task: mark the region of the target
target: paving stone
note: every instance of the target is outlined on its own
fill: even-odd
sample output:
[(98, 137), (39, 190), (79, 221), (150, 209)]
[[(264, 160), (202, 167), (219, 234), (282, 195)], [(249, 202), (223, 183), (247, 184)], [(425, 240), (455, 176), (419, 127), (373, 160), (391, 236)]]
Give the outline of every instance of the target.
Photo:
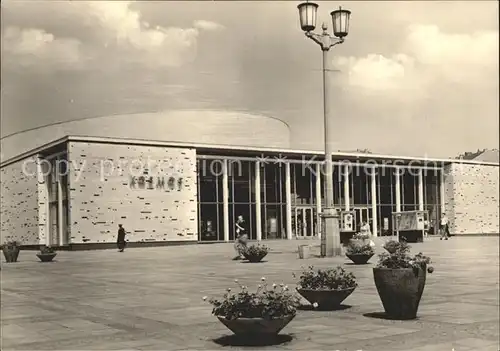
[[(373, 282), (372, 263), (365, 266), (344, 265), (357, 276), (359, 287), (344, 301), (350, 308), (328, 312), (312, 310), (303, 311), (281, 332), (292, 337), (292, 341), (266, 347), (221, 346), (213, 340), (232, 334), (211, 314), (211, 306), (201, 300), (203, 296), (220, 296), (227, 287), (237, 289), (234, 278), (254, 289), (264, 275), (269, 282), (282, 282), (295, 289), (295, 282), (292, 273), (299, 272), (301, 266), (333, 267), (348, 262), (342, 257), (322, 259), (298, 260), (296, 241), (273, 241), (268, 243), (276, 252), (269, 255), (266, 263), (254, 265), (231, 261), (232, 244), (203, 245), (129, 249), (120, 255), (113, 250), (81, 252), (58, 252), (58, 261), (50, 265), (40, 265), (32, 253), (21, 252), (19, 263), (1, 266), (2, 350), (208, 350), (284, 350), (441, 351), (481, 351), (498, 350), (499, 330), (498, 296), (499, 272), (498, 237), (482, 238), (462, 237), (444, 243), (431, 237), (424, 243), (413, 245), (413, 252), (421, 251), (432, 257), (436, 271), (428, 277), (417, 321), (394, 321), (370, 317), (369, 313), (384, 311)], [(377, 251), (382, 252), (380, 245), (384, 239), (377, 239)]]

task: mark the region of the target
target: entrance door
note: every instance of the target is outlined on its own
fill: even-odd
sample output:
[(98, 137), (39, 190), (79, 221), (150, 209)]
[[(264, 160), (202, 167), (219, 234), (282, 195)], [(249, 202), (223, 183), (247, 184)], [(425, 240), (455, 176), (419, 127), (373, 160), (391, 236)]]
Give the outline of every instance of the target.
[(301, 238), (312, 237), (316, 235), (316, 230), (317, 220), (315, 214), (315, 209), (311, 207), (296, 207), (294, 213), (295, 235)]
[(357, 208), (352, 209), (355, 211), (356, 215), (356, 231), (360, 231), (359, 230), (363, 222), (365, 222), (369, 223), (370, 219), (370, 209), (366, 207), (361, 207)]

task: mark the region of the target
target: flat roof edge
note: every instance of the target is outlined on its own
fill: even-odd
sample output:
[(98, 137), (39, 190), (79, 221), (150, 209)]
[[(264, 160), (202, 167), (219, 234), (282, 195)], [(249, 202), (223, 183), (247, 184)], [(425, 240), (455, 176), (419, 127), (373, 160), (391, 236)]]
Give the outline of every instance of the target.
[(66, 136), (65, 137), (58, 139), (52, 141), (43, 145), (22, 153), (18, 155), (5, 160), (0, 163), (0, 168), (2, 168), (9, 165), (17, 162), (27, 158), (38, 154), (44, 151), (45, 150), (66, 142), (69, 138), (70, 137)]
[[(231, 151), (270, 152), (286, 154), (301, 154), (322, 156), (324, 152), (318, 151), (271, 148), (265, 148), (211, 144), (176, 142), (169, 142), (139, 139), (97, 137), (78, 135), (69, 135), (62, 138), (58, 139), (6, 160), (0, 163), (0, 168), (40, 153), (47, 149), (55, 146), (61, 143), (74, 141), (75, 142), (90, 142), (120, 144), (131, 144), (149, 146), (164, 146), (203, 149), (218, 149)], [(475, 160), (449, 159), (418, 157), (360, 153), (344, 152), (332, 152), (332, 157), (340, 157), (364, 159), (371, 159), (401, 160), (410, 161), (435, 162), (446, 164), (464, 164), (494, 166), (500, 167), (500, 163), (476, 161)]]

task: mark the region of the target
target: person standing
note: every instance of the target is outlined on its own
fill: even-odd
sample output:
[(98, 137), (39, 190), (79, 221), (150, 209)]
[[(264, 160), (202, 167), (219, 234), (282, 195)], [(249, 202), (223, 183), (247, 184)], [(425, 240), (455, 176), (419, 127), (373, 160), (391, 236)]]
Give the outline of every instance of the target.
[(450, 236), (449, 229), (449, 221), (445, 213), (443, 213), (440, 222), (440, 229), (441, 235), (440, 240), (442, 240), (443, 238), (447, 241)]
[(126, 232), (121, 223), (117, 226), (119, 227), (118, 232), (117, 241), (117, 245), (119, 252), (124, 252), (124, 251), (126, 244), (125, 238), (126, 236)]
[(246, 229), (246, 223), (242, 215), (239, 215), (235, 224), (235, 241), (234, 248), (236, 252), (237, 255), (232, 259), (235, 260), (240, 260), (242, 257), (242, 253), (246, 247), (248, 241), (248, 237)]

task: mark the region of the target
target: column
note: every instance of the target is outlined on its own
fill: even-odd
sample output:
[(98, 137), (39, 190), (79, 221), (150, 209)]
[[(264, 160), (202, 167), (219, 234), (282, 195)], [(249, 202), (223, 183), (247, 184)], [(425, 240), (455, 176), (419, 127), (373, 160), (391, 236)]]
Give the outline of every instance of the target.
[(418, 209), (421, 211), (425, 210), (424, 209), (424, 197), (423, 178), (423, 170), (420, 168), (418, 171)]
[(395, 172), (395, 186), (396, 208), (396, 212), (401, 212), (401, 179), (400, 168), (398, 167), (396, 167)]
[(372, 233), (374, 237), (377, 237), (378, 228), (377, 207), (377, 198), (376, 169), (374, 166), (371, 170), (371, 189), (372, 221)]
[(291, 180), (290, 163), (286, 161), (285, 166), (285, 175), (286, 209), (286, 225), (287, 239), (290, 240), (292, 239), (292, 217), (291, 194)]
[(223, 227), (224, 241), (227, 242), (229, 241), (229, 229), (230, 231), (229, 224), (229, 192), (228, 165), (228, 161), (226, 158), (223, 162), (223, 177), (222, 181), (223, 193)]
[(260, 170), (261, 164), (258, 160), (255, 164), (255, 185), (256, 219), (256, 237), (257, 241), (262, 241), (262, 227), (261, 204), (261, 176), (260, 178), (261, 173)]
[(348, 211), (350, 210), (350, 183), (349, 185), (350, 177), (350, 166), (348, 165), (344, 165), (344, 180), (343, 178), (344, 184), (344, 196), (345, 206), (345, 210)]
[(316, 185), (315, 183), (316, 191), (316, 204), (317, 232), (318, 239), (321, 239), (321, 234), (322, 236), (321, 229), (321, 219), (320, 215), (322, 210), (322, 205), (321, 200), (322, 196), (321, 180), (322, 182), (321, 175), (321, 164), (317, 163), (315, 168), (316, 174)]
[(441, 207), (439, 215), (440, 217), (442, 213), (446, 213), (445, 202), (445, 185), (444, 168), (442, 168), (439, 172), (440, 175), (439, 180), (440, 201), (440, 207)]
[[(61, 246), (65, 245), (65, 238), (64, 231), (65, 227), (64, 225), (63, 206), (62, 181), (60, 173), (58, 168), (57, 174), (56, 172), (57, 178), (57, 196), (58, 206), (57, 204), (58, 212), (58, 216), (57, 220), (58, 228), (59, 246)], [(56, 168), (60, 166), (56, 164)]]

